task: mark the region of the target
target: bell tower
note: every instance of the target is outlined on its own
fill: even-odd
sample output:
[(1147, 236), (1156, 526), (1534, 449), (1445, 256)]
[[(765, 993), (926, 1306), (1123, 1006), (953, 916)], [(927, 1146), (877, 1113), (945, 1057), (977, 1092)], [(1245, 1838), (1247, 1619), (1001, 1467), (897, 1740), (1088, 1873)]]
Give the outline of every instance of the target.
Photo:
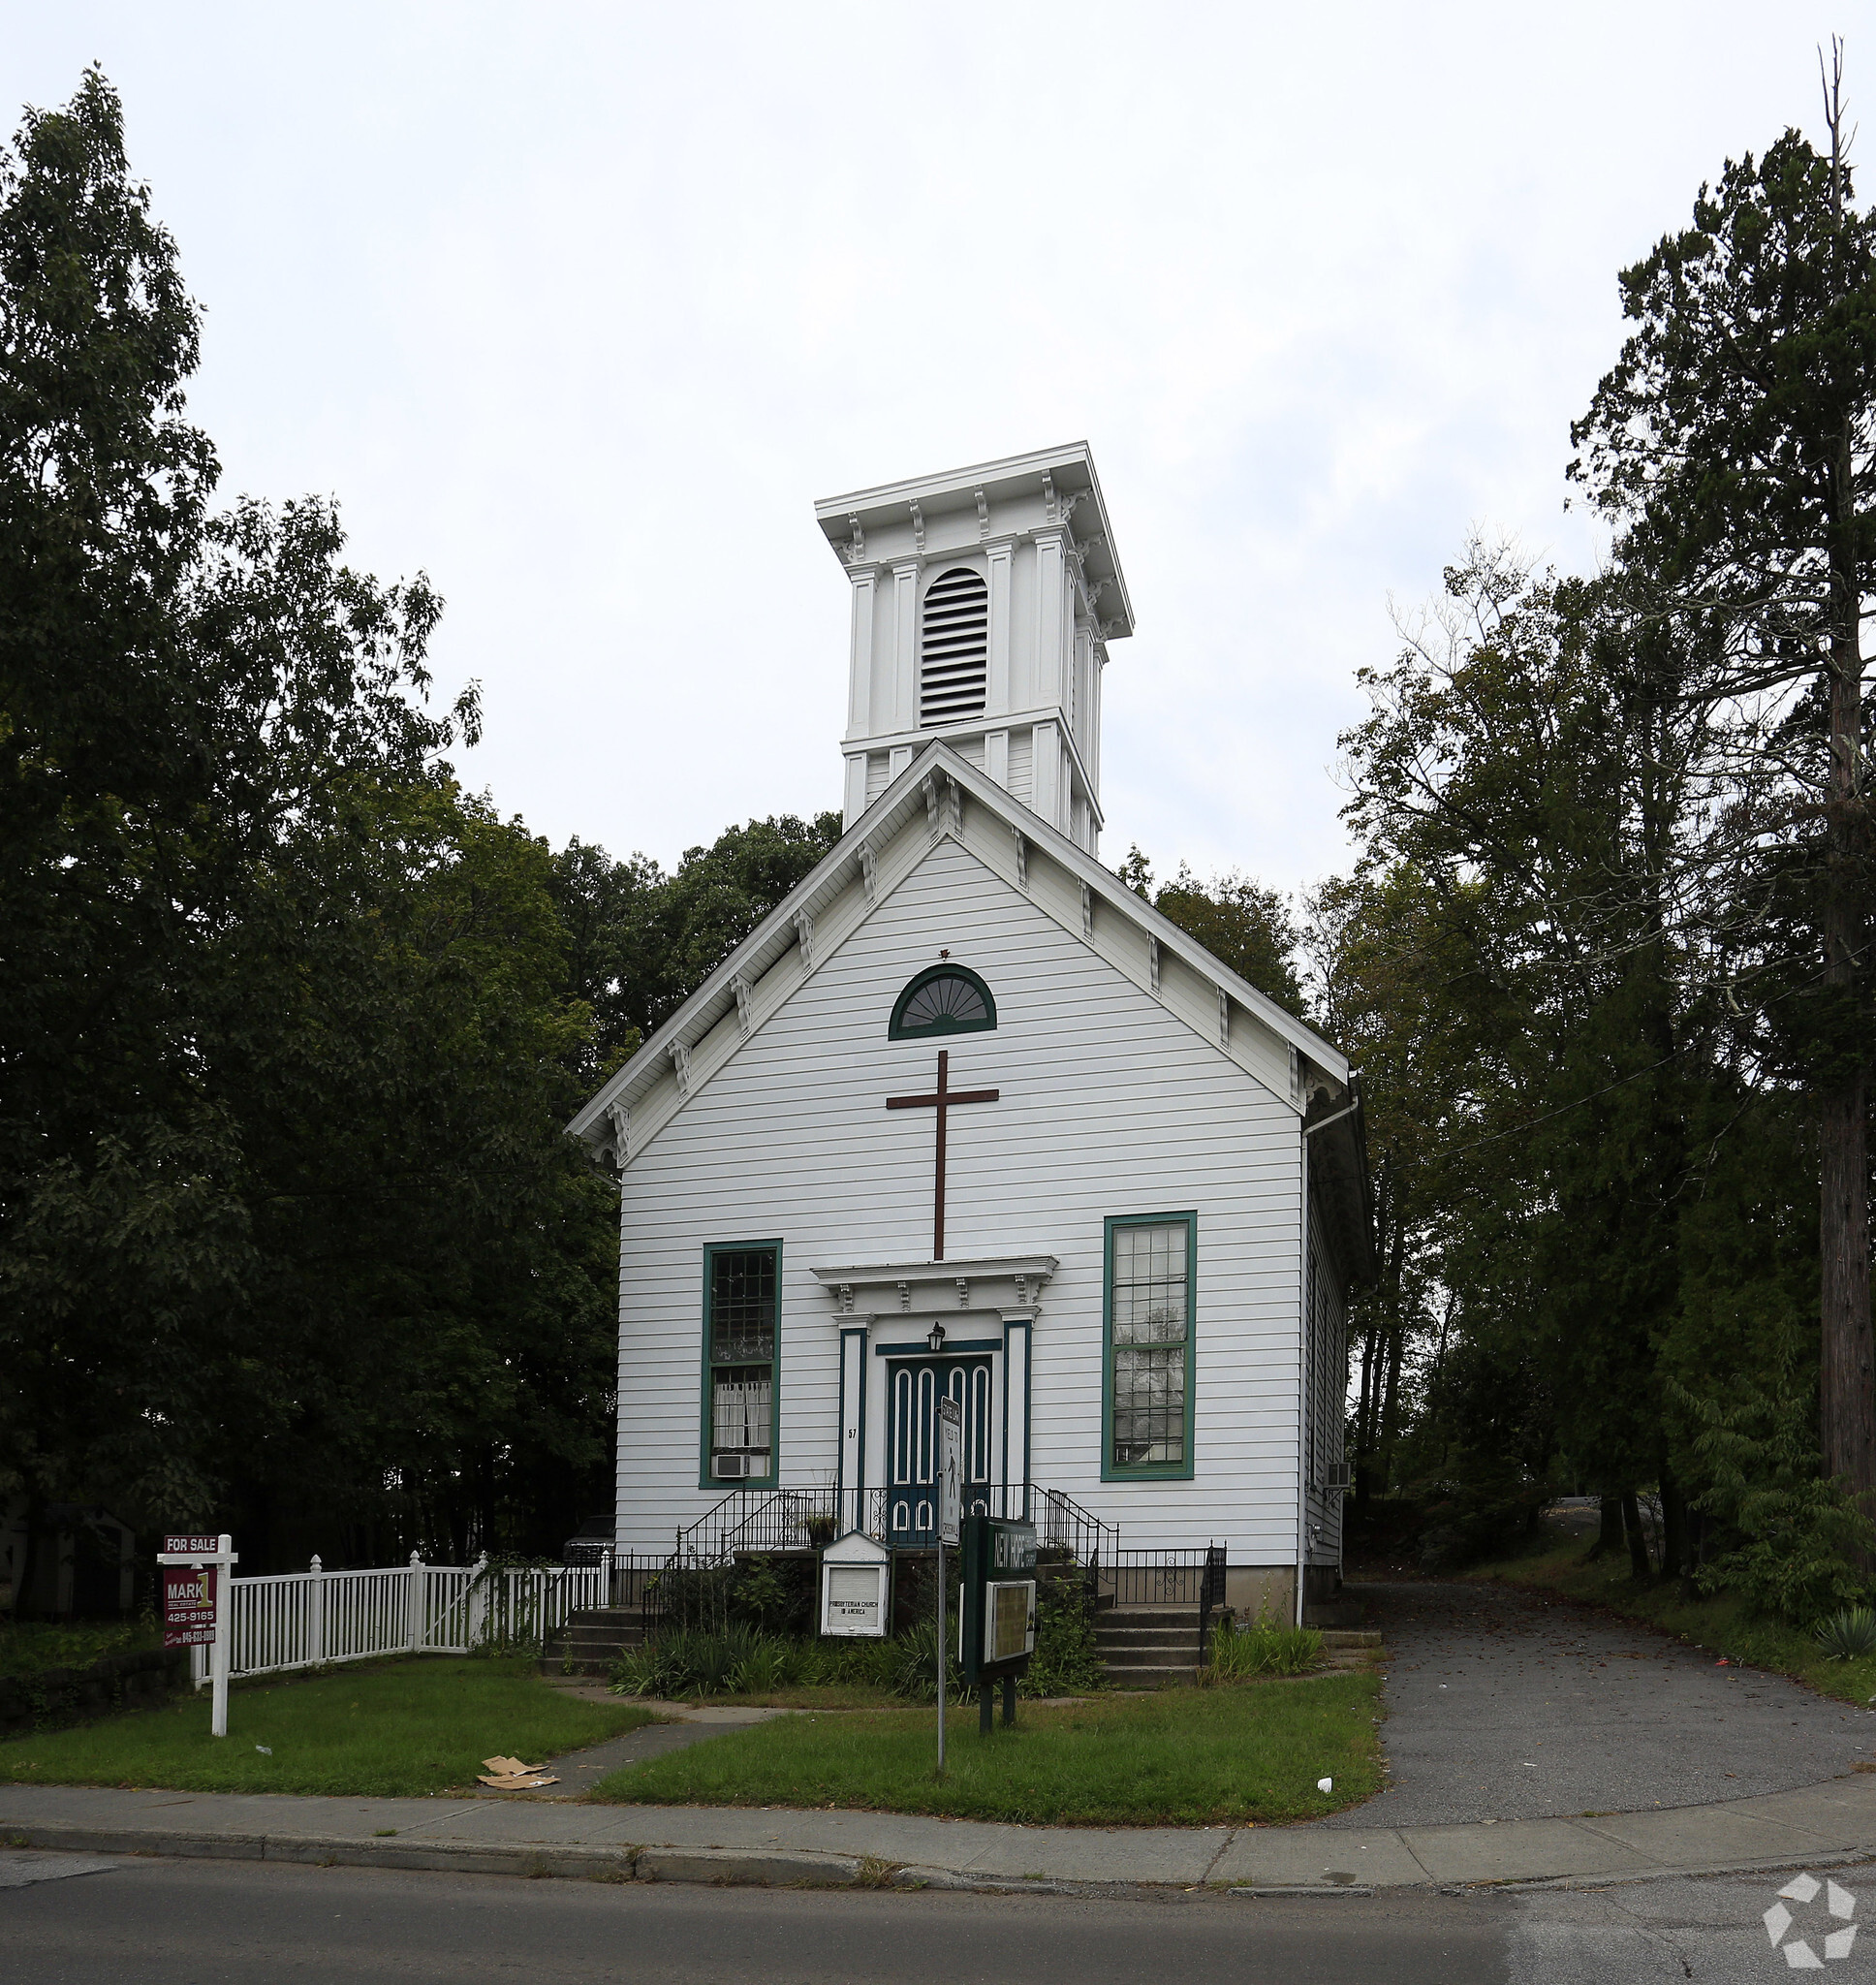
[(940, 738), (1089, 854), (1098, 853), (1101, 685), (1110, 643), (1134, 632), (1131, 608), (1089, 449), (1073, 445), (825, 499), (816, 505), (817, 520), (845, 568), (853, 589), (849, 716), (845, 739), (845, 822), (852, 825), (929, 739)]

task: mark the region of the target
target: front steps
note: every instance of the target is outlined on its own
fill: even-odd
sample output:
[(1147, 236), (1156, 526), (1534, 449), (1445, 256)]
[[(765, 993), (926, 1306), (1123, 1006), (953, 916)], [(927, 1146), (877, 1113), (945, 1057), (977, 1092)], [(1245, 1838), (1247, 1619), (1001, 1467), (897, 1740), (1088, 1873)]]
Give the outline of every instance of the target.
[(543, 1674), (573, 1675), (607, 1678), (617, 1655), (641, 1644), (640, 1612), (635, 1608), (605, 1608), (574, 1612), (547, 1641), (540, 1665)]
[(1196, 1606), (1103, 1607), (1096, 1616), (1096, 1641), (1110, 1686), (1126, 1688), (1146, 1688), (1196, 1683), (1200, 1660), (1200, 1607)]
[(1367, 1668), (1379, 1660), (1382, 1653), (1382, 1634), (1376, 1630), (1350, 1630), (1327, 1629), (1322, 1632), (1324, 1668), (1335, 1671), (1354, 1671)]

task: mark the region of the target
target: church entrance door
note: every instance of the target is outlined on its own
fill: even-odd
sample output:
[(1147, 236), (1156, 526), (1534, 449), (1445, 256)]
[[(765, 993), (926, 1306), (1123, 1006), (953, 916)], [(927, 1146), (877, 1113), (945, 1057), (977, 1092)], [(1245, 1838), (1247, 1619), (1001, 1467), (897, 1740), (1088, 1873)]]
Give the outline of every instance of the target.
[(991, 1441), (991, 1360), (987, 1357), (926, 1357), (888, 1360), (888, 1544), (899, 1548), (930, 1548), (936, 1544), (936, 1403), (946, 1395), (958, 1402), (961, 1412), (965, 1514), (989, 1512)]

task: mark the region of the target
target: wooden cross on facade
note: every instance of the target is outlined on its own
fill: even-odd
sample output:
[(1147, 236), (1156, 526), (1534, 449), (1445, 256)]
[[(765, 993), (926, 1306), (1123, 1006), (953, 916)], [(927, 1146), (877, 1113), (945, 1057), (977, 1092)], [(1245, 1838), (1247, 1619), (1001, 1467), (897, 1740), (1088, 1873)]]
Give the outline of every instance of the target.
[(887, 1109), (934, 1108), (936, 1115), (933, 1262), (944, 1260), (945, 1227), (947, 1129), (948, 1111), (952, 1106), (994, 1101), (1000, 1098), (999, 1088), (955, 1091), (949, 1088), (948, 1051), (939, 1051), (936, 1092), (886, 1098)]

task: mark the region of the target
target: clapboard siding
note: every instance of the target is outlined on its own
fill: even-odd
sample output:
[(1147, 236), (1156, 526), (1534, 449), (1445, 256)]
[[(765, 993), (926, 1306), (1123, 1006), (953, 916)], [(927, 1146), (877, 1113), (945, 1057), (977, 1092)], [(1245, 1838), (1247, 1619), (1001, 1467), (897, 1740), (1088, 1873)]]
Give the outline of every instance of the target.
[[(944, 949), (985, 978), (999, 1005), (998, 1030), (950, 1039), (954, 1087), (998, 1087), (1002, 1100), (952, 1115), (947, 1255), (1054, 1254), (1061, 1267), (1045, 1293), (1031, 1353), (1031, 1478), (1066, 1491), (1142, 1546), (1229, 1540), (1234, 1563), (1295, 1561), (1299, 1380), (1299, 1133), (1295, 1110), (1242, 1062), (1269, 1052), (1217, 1047), (1216, 993), (1181, 963), (1152, 997), (1120, 920), (1082, 942), (1079, 899), (1042, 906), (1031, 895), (1072, 881), (1051, 862), (1031, 860), (1029, 896), (1016, 886), (1014, 837), (985, 814), (983, 848), (909, 831), (879, 851), (874, 906), (856, 883), (815, 921), (812, 969), (790, 949), (754, 990), (755, 1023), (746, 1039), (733, 1015), (691, 1050), (691, 1094), (679, 1099), (672, 1077), (638, 1107), (621, 1205), (620, 1543), (656, 1550), (719, 1499), (698, 1486), (704, 1245), (780, 1238), (784, 1246), (778, 1428), (781, 1481), (803, 1486), (829, 1479), (836, 1467), (838, 1327), (812, 1267), (929, 1257), (932, 1114), (885, 1111), (887, 1095), (931, 1087), (935, 1045), (885, 1039), (897, 991)], [(1190, 1210), (1199, 1213), (1194, 1481), (1101, 1482), (1104, 1216)]]

